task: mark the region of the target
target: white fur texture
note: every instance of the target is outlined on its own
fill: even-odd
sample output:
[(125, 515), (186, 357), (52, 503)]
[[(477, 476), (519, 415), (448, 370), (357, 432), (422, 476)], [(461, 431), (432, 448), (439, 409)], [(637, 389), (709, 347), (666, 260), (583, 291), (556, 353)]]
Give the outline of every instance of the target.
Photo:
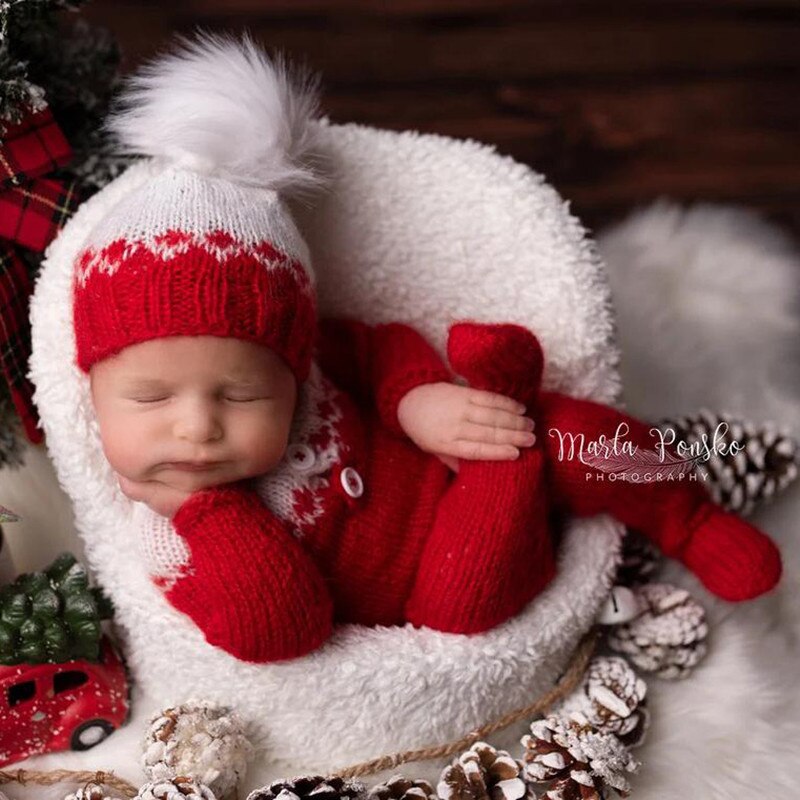
[(310, 162), (313, 157), (315, 127), (309, 123), (317, 116), (318, 104), (317, 81), (301, 69), (289, 67), (281, 57), (270, 58), (247, 34), (240, 39), (225, 35), (205, 33), (193, 39), (179, 38), (172, 51), (150, 62), (128, 80), (120, 108), (113, 112), (107, 124), (125, 149), (135, 154), (163, 158), (180, 166), (279, 191), (306, 188), (320, 181)]
[[(31, 376), (58, 479), (71, 499), (90, 567), (113, 598), (137, 683), (136, 714), (130, 725), (91, 753), (50, 756), (37, 762), (67, 766), (104, 764), (135, 780), (140, 778), (133, 751), (143, 715), (193, 696), (233, 704), (250, 725), (262, 751), (248, 788), (289, 771), (331, 769), (388, 752), (450, 740), (480, 723), (527, 702), (551, 684), (607, 594), (618, 551), (621, 526), (604, 517), (569, 524), (561, 550), (559, 577), (517, 617), (485, 634), (472, 637), (442, 634), (427, 629), (342, 627), (324, 647), (304, 659), (276, 665), (247, 665), (206, 644), (196, 626), (169, 606), (147, 577), (133, 538), (143, 507), (122, 496), (102, 452), (87, 379), (75, 366), (70, 306), (71, 261), (99, 216), (162, 168), (157, 162), (141, 162), (83, 206), (49, 249), (32, 300), (33, 346)], [(335, 186), (313, 214), (305, 208), (300, 223), (318, 265), (321, 309), (329, 313), (347, 313), (372, 321), (400, 319), (418, 326), (443, 354), (446, 325), (455, 318), (506, 319), (529, 324), (541, 338), (547, 358), (545, 384), (578, 395), (614, 403), (619, 391), (609, 292), (597, 253), (557, 193), (537, 174), (477, 143), (345, 126), (321, 125), (318, 134), (327, 160), (335, 166)]]
[[(702, 205), (686, 208), (664, 200), (642, 209), (598, 237), (598, 248), (606, 260), (614, 293), (627, 404), (632, 414), (651, 419), (698, 410), (701, 406), (732, 411), (754, 421), (775, 420), (800, 437), (800, 312), (800, 255), (791, 241), (778, 229), (743, 208)], [(796, 677), (800, 654), (800, 545), (800, 487), (797, 483), (773, 504), (762, 509), (752, 519), (781, 544), (785, 574), (777, 590), (753, 602), (734, 606), (715, 599), (690, 574), (671, 563), (666, 574), (671, 582), (687, 587), (707, 608), (711, 622), (710, 656), (688, 680), (674, 684), (650, 679), (648, 697), (654, 714), (649, 742), (637, 753), (645, 766), (633, 782), (635, 800), (660, 800), (682, 796), (712, 800), (750, 795), (785, 800), (795, 796), (800, 755), (800, 699)]]
[(615, 302), (626, 402), (638, 412), (654, 416), (691, 413), (704, 404), (747, 416), (783, 413), (790, 422), (800, 380), (800, 284), (796, 248), (784, 233), (745, 209), (700, 204), (687, 209), (663, 199), (632, 214), (626, 221), (604, 232), (597, 243), (607, 263)]

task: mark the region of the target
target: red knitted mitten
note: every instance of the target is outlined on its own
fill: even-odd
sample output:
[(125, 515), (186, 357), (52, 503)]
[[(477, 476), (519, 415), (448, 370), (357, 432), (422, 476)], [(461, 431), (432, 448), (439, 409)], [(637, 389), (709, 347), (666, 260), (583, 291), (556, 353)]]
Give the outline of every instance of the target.
[[(637, 460), (622, 450), (624, 441), (657, 455), (658, 439), (651, 434), (652, 427), (620, 411), (594, 402), (572, 398), (556, 392), (542, 392), (537, 428), (545, 443), (552, 496), (555, 503), (580, 516), (606, 512), (650, 538), (664, 554), (682, 561), (712, 593), (728, 601), (747, 600), (771, 590), (781, 578), (781, 559), (776, 545), (762, 532), (713, 503), (701, 480), (690, 480), (686, 473), (681, 479), (641, 480), (637, 482), (612, 478), (611, 474), (581, 461), (581, 447), (588, 456), (590, 443), (597, 442), (603, 434), (610, 449), (616, 433), (620, 430), (616, 459), (627, 459), (633, 465)], [(627, 426), (627, 430), (618, 429), (619, 425)]]
[(176, 608), (191, 617), (212, 644), (245, 661), (268, 662), (299, 657), (315, 649), (327, 639), (332, 630), (333, 607), (324, 579), (311, 558), (251, 489), (240, 486), (226, 485), (195, 492), (181, 505), (172, 521), (177, 532), (186, 540), (191, 552), (190, 568), (167, 590), (166, 597)]

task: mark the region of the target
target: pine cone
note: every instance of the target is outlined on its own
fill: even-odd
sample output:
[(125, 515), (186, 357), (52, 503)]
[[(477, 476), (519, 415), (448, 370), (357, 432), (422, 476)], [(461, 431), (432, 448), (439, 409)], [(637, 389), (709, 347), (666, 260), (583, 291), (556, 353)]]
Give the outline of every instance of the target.
[(610, 629), (607, 642), (612, 650), (624, 654), (641, 670), (654, 673), (660, 678), (673, 679), (686, 677), (707, 652), (706, 638), (708, 633), (704, 609), (684, 590), (668, 584), (653, 583), (638, 587), (634, 590), (645, 611), (629, 622)]
[(377, 800), (437, 800), (437, 795), (430, 783), (424, 780), (410, 780), (398, 774), (393, 776), (383, 783), (377, 784), (369, 790), (368, 797)]
[(660, 567), (663, 561), (662, 553), (652, 543), (641, 534), (629, 528), (623, 540), (622, 555), (615, 582), (626, 587), (633, 587), (649, 582)]
[(255, 790), (249, 794), (247, 800), (275, 800), (280, 796), (280, 800), (299, 800), (311, 796), (313, 800), (356, 800), (363, 797), (366, 792), (366, 786), (360, 782), (351, 781), (338, 777), (324, 777), (319, 775), (295, 777), (289, 780), (278, 780), (265, 787)]
[(564, 715), (577, 711), (582, 713), (591, 725), (602, 732), (615, 734), (622, 742), (630, 747), (636, 747), (643, 743), (649, 720), (649, 713), (645, 707), (647, 686), (636, 674), (625, 659), (617, 656), (596, 656), (590, 663), (581, 686), (564, 699), (554, 712)]
[(532, 723), (531, 733), (520, 740), (525, 748), (524, 760), (528, 779), (536, 783), (550, 783), (546, 796), (550, 800), (605, 800), (608, 790), (613, 788), (624, 798), (631, 792), (625, 773), (635, 773), (640, 765), (614, 734), (599, 732), (580, 712), (573, 712), (567, 717), (552, 715)]
[[(715, 501), (728, 510), (744, 515), (750, 514), (759, 504), (770, 500), (798, 476), (798, 444), (786, 430), (779, 430), (773, 422), (759, 427), (723, 413), (717, 414), (704, 408), (697, 415), (662, 421), (659, 426), (663, 432), (671, 428), (676, 434), (676, 442), (683, 441), (695, 448), (691, 453), (709, 457), (700, 461), (697, 468), (707, 481), (707, 487)], [(737, 445), (736, 452), (727, 451), (735, 441)]]
[(141, 786), (134, 800), (217, 800), (216, 796), (208, 786), (196, 783), (187, 777), (180, 776), (170, 780), (161, 780), (147, 783)]
[[(106, 795), (101, 785), (94, 783), (88, 783), (65, 797), (64, 800), (112, 800), (112, 798)], [(3, 800), (4, 796), (0, 791), (0, 800)]]
[(182, 705), (165, 710), (151, 718), (144, 737), (142, 766), (149, 779), (155, 781), (173, 778), (178, 775), (187, 776), (209, 787), (218, 797), (225, 797), (234, 792), (246, 770), (252, 747), (245, 735), (242, 722), (230, 709), (206, 701), (190, 700)]
[(524, 767), (522, 763), (512, 758), (508, 752), (496, 749), (486, 742), (477, 742), (443, 770), (437, 788), (437, 792), (441, 800), (518, 800), (524, 797), (530, 798), (535, 797), (530, 791), (524, 778)]

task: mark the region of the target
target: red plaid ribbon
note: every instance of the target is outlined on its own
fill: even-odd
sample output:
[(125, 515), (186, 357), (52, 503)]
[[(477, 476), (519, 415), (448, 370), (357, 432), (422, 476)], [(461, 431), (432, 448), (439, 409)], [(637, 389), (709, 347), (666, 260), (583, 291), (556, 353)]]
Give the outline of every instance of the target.
[(38, 416), (32, 401), (33, 388), (26, 376), (31, 344), (30, 340), (29, 301), (32, 290), (32, 280), (25, 263), (18, 253), (18, 247), (42, 252), (78, 205), (79, 200), (74, 185), (43, 177), (48, 173), (68, 162), (72, 155), (71, 148), (48, 110), (28, 115), (22, 122), (8, 127), (0, 146), (0, 367), (8, 383), (13, 402), (22, 420), (26, 435), (31, 442), (40, 443), (44, 437), (38, 426)]

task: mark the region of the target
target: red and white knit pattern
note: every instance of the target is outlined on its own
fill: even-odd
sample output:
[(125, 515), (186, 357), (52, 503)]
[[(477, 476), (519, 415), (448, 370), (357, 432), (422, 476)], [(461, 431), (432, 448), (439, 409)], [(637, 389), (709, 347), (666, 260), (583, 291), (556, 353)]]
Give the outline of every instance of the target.
[(245, 255), (250, 256), (268, 270), (284, 268), (292, 272), (295, 279), (307, 295), (314, 291), (305, 268), (296, 260), (281, 252), (265, 239), (251, 244), (238, 239), (222, 228), (201, 232), (171, 228), (161, 232), (132, 239), (119, 237), (100, 247), (87, 247), (81, 254), (76, 264), (75, 277), (79, 287), (83, 287), (94, 271), (112, 275), (123, 266), (128, 265), (139, 256), (146, 256), (147, 260), (155, 259), (165, 262), (193, 254), (206, 254), (219, 263), (229, 261)]
[(77, 261), (74, 294), (74, 317), (78, 364), (86, 373), (95, 362), (114, 355), (126, 346), (153, 338), (181, 335), (204, 335), (229, 336), (265, 345), (282, 356), (299, 382), (306, 379), (312, 354), (316, 307), (314, 288), (303, 266), (265, 240), (248, 245), (219, 229), (200, 234), (172, 229), (145, 240), (117, 239), (99, 249), (86, 248)]
[(74, 261), (73, 295), (77, 366), (87, 374), (92, 365), (121, 351), (124, 347), (154, 338), (183, 335), (211, 335), (238, 338), (265, 345), (283, 357), (299, 383), (307, 378), (316, 326), (316, 300), (309, 252), (285, 205), (275, 192), (169, 167), (119, 203), (90, 231)]
[(190, 551), (185, 539), (176, 532), (169, 519), (147, 508), (137, 542), (143, 559), (153, 582), (162, 589), (168, 590), (180, 576), (187, 573), (190, 567)]
[[(283, 460), (275, 469), (260, 478), (257, 484), (257, 491), (267, 506), (278, 517), (284, 521), (295, 535), (301, 538), (323, 513), (321, 489), (329, 487), (330, 481), (326, 476), (341, 459), (342, 439), (338, 424), (342, 418), (342, 411), (336, 400), (338, 390), (321, 372), (316, 362), (312, 362), (309, 379), (302, 386), (290, 436), (290, 442)], [(294, 458), (295, 454), (301, 455), (309, 454), (311, 458)]]

